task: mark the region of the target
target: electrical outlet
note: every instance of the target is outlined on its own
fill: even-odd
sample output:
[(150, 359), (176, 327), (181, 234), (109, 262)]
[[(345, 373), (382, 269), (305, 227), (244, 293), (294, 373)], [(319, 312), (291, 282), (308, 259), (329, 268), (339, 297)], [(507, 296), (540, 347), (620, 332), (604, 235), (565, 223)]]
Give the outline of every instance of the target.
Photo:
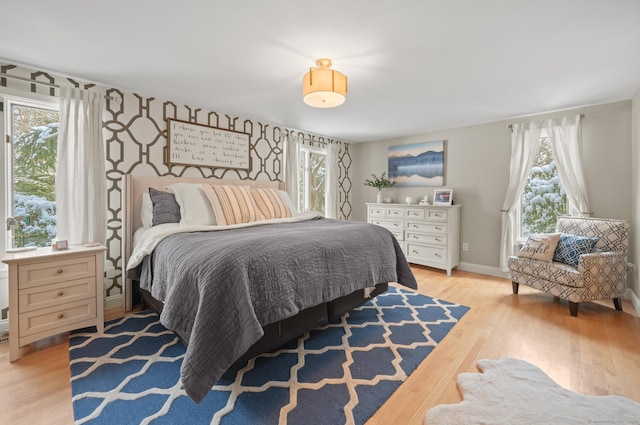
[(467, 242), (463, 242), (462, 246), (462, 250), (465, 251), (469, 251), (469, 244)]

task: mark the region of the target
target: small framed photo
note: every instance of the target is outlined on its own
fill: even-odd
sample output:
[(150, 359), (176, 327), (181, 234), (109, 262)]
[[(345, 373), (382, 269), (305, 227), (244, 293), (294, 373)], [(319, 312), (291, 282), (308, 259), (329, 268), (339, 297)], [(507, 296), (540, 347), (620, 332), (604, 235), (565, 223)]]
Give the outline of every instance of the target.
[(434, 192), (433, 205), (452, 205), (453, 193), (453, 189), (435, 189)]

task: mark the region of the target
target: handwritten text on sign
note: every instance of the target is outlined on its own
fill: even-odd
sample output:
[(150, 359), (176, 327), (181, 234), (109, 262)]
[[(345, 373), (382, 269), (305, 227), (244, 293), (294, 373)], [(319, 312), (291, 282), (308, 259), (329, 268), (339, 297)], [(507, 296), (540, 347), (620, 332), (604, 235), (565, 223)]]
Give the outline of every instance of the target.
[(168, 152), (170, 164), (189, 165), (250, 170), (250, 161), (249, 150), (250, 134), (176, 120), (168, 119)]

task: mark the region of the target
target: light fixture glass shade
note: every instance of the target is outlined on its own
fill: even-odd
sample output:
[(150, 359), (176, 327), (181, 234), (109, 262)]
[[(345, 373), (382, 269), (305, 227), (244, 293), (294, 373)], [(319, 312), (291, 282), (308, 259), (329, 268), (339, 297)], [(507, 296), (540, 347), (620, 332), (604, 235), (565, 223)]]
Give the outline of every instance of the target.
[(347, 77), (343, 74), (337, 71), (330, 69), (331, 65), (331, 60), (324, 58), (316, 60), (317, 68), (311, 68), (309, 72), (304, 75), (303, 80), (303, 99), (305, 103), (313, 107), (324, 108), (329, 108), (339, 106), (346, 100), (347, 84)]

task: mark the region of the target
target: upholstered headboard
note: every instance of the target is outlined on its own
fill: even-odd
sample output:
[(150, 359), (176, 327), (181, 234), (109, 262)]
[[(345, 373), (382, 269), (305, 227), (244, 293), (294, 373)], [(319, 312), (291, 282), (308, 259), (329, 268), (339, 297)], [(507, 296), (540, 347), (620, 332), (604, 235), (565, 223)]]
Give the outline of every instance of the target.
[(138, 176), (125, 174), (122, 178), (122, 260), (122, 278), (124, 298), (124, 310), (129, 312), (132, 308), (131, 280), (126, 278), (126, 267), (132, 250), (133, 236), (136, 230), (142, 226), (141, 212), (142, 196), (150, 188), (166, 191), (167, 186), (177, 182), (188, 183), (199, 183), (237, 185), (259, 188), (269, 188), (284, 189), (284, 183), (275, 181), (204, 178), (193, 178), (169, 176)]

